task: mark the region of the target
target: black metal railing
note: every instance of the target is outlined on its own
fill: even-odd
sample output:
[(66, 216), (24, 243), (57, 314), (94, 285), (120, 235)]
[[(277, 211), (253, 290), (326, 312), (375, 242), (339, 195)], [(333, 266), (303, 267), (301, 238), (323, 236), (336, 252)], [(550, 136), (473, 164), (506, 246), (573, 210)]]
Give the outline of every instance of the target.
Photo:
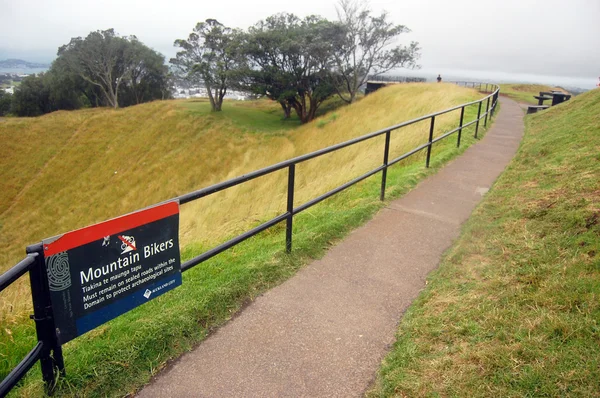
[[(485, 127), (496, 109), (499, 92), (499, 86), (493, 83), (453, 82), (459, 85), (478, 89), (490, 94), (481, 99), (394, 125), (366, 135), (272, 165), (221, 183), (179, 196), (170, 200), (184, 204), (216, 193), (283, 169), (288, 169), (287, 188), (287, 204), (285, 212), (181, 264), (181, 270), (185, 271), (281, 222), (286, 221), (285, 248), (288, 253), (292, 248), (292, 229), (294, 216), (328, 198), (380, 172), (381, 176), (380, 200), (384, 201), (387, 178), (387, 171), (389, 167), (426, 149), (426, 167), (430, 166), (432, 145), (457, 133), (457, 147), (460, 146), (463, 129), (475, 124), (474, 138), (477, 138), (480, 122), (483, 118)], [(27, 248), (27, 257), (16, 265), (0, 276), (0, 293), (26, 273), (29, 272), (34, 313), (31, 317), (35, 322), (38, 342), (26, 356), (4, 379), (0, 384), (0, 397), (6, 395), (24, 376), (39, 359), (41, 365), (42, 375), (48, 392), (52, 393), (58, 374), (64, 374), (64, 364), (61, 347), (57, 339), (51, 305), (42, 244), (38, 243)], [(385, 140), (381, 165), (358, 177), (332, 190), (302, 204), (296, 206), (294, 202), (296, 165), (326, 154), (385, 135)], [(389, 158), (391, 135), (395, 130), (430, 119), (428, 140), (415, 148), (391, 160)], [(435, 122), (437, 116), (460, 110), (460, 120), (457, 127), (434, 138)], [(471, 121), (464, 123), (466, 107), (478, 105), (477, 117)]]

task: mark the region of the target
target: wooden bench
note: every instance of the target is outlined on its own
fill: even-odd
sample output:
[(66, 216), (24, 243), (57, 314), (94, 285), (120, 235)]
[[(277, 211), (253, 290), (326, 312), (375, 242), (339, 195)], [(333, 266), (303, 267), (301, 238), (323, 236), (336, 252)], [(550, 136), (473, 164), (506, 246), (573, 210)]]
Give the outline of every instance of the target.
[(528, 106), (527, 113), (528, 114), (535, 113), (541, 110), (543, 110), (549, 108), (549, 106), (547, 105), (530, 105), (532, 106)]

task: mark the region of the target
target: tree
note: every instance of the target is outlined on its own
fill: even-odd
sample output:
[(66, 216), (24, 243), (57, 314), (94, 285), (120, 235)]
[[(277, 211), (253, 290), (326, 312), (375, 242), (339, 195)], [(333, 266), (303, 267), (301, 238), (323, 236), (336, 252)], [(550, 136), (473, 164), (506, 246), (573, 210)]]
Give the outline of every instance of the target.
[(133, 105), (156, 99), (164, 99), (170, 97), (171, 82), (168, 69), (164, 64), (164, 57), (137, 40), (136, 36), (120, 37), (114, 33), (113, 29), (91, 32), (85, 39), (75, 37), (66, 45), (59, 48), (57, 57), (46, 74), (26, 78), (16, 91), (12, 101), (12, 112), (20, 116), (35, 116), (61, 109), (78, 109), (83, 107), (106, 106), (116, 107)]
[(140, 48), (146, 48), (143, 44), (139, 42), (135, 36), (121, 37), (116, 34), (112, 28), (107, 30), (91, 32), (84, 40), (80, 37), (71, 39), (70, 43), (59, 48), (58, 56), (63, 58), (71, 70), (84, 80), (100, 89), (108, 106), (116, 108), (119, 106), (119, 96), (121, 87), (131, 82), (133, 70), (140, 64)]
[(385, 11), (378, 16), (372, 16), (370, 10), (358, 0), (339, 0), (337, 11), (340, 25), (338, 29), (330, 31), (331, 35), (329, 40), (333, 45), (334, 51), (334, 75), (337, 92), (341, 99), (349, 103), (353, 102), (359, 89), (366, 81), (368, 76), (382, 74), (395, 68), (406, 67), (418, 67), (416, 61), (420, 56), (418, 42), (412, 42), (407, 46), (393, 46), (394, 41), (402, 34), (410, 31), (406, 26), (394, 24), (388, 21), (388, 15)]
[(130, 74), (130, 78), (124, 83), (122, 92), (119, 102), (120, 106), (127, 106), (137, 104), (156, 99), (165, 99), (170, 97), (170, 81), (168, 68), (165, 64), (165, 60), (162, 55), (147, 47), (140, 42), (136, 40), (129, 44), (132, 48), (134, 55), (134, 64)]
[(7, 115), (10, 111), (12, 100), (12, 96), (10, 93), (6, 93), (4, 90), (0, 89), (0, 116), (4, 116)]
[(49, 92), (43, 81), (43, 74), (38, 75), (40, 76), (32, 75), (24, 78), (19, 86), (15, 90), (12, 101), (11, 112), (18, 116), (38, 116), (51, 111), (52, 110), (49, 97)]
[(178, 38), (173, 45), (182, 49), (169, 61), (190, 80), (198, 82), (202, 81), (207, 91), (211, 105), (213, 111), (221, 111), (223, 101), (228, 89), (235, 86), (244, 62), (239, 52), (240, 34), (238, 30), (229, 28), (214, 19), (208, 19), (204, 22), (198, 23), (186, 41)]
[(263, 94), (280, 103), (286, 118), (290, 116), (291, 109), (295, 111), (303, 123), (311, 121), (322, 102), (335, 92), (329, 72), (331, 57), (331, 46), (327, 39), (331, 23), (319, 17), (309, 16), (302, 20), (292, 14), (283, 13), (269, 17), (250, 28), (245, 41), (245, 54), (251, 62), (248, 72), (248, 88), (256, 94)]
[(61, 109), (66, 110), (70, 110), (93, 106), (95, 102), (97, 103), (98, 99), (93, 97), (101, 94), (95, 87), (83, 79), (76, 73), (70, 70), (66, 61), (62, 56), (53, 61), (51, 67), (44, 76), (44, 84), (47, 88), (49, 92), (49, 97), (52, 111)]

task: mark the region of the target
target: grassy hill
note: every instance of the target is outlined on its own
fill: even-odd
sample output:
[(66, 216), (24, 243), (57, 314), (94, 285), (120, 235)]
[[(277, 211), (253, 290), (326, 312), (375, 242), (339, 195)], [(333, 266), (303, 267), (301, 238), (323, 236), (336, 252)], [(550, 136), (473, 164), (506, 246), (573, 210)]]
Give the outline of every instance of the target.
[(518, 154), (464, 227), (459, 241), (447, 253), (439, 269), (429, 277), (427, 288), (409, 310), (401, 323), (393, 351), (384, 361), (376, 387), (369, 396), (402, 396), (419, 397), (442, 396), (534, 397), (559, 396), (599, 397), (600, 386), (600, 90), (593, 90), (541, 113), (527, 116), (525, 137)]
[[(197, 100), (156, 102), (119, 110), (101, 109), (54, 113), (33, 119), (4, 119), (1, 130), (0, 169), (4, 178), (0, 183), (0, 263), (3, 271), (22, 258), (25, 245), (56, 234), (97, 222), (299, 155), (397, 123), (479, 98), (475, 91), (448, 84), (408, 84), (385, 88), (350, 106), (330, 112), (309, 125), (299, 126), (296, 121), (281, 121), (279, 106), (268, 101), (228, 102), (222, 113), (211, 113), (207, 102)], [(68, 376), (60, 382), (61, 395), (121, 395), (135, 390), (170, 359), (182, 353), (235, 313), (245, 302), (293, 274), (303, 263), (321, 255), (327, 246), (370, 217), (381, 205), (378, 199), (378, 182), (374, 178), (299, 215), (294, 225), (294, 251), (291, 256), (283, 253), (283, 227), (275, 228), (185, 273), (183, 286), (64, 345)], [(180, 231), (184, 259), (284, 210), (286, 172), (280, 173), (181, 207)], [(296, 200), (299, 204), (382, 163), (383, 138), (301, 164), (296, 171)], [(35, 343), (34, 325), (26, 316), (30, 307), (27, 282), (23, 280), (1, 294), (0, 352), (11, 354), (0, 356), (0, 378), (10, 370)], [(399, 195), (473, 142), (471, 130), (462, 135), (464, 146), (457, 150), (453, 139), (434, 146), (431, 170), (423, 168), (423, 157), (412, 158), (389, 173), (388, 196)], [(392, 155), (398, 155), (426, 140), (430, 126), (427, 121), (398, 132), (392, 141)], [(35, 367), (17, 394), (36, 396), (41, 390), (39, 371)], [(459, 117), (458, 112), (436, 119), (436, 135), (455, 127)], [(473, 120), (477, 107), (468, 110), (466, 120)]]
[[(353, 105), (329, 114), (309, 125), (299, 127), (296, 121), (282, 122), (278, 105), (270, 102), (229, 102), (222, 113), (211, 113), (206, 101), (160, 101), (124, 109), (94, 109), (71, 112), (61, 111), (37, 118), (6, 119), (1, 130), (0, 167), (3, 177), (0, 188), (0, 270), (4, 271), (23, 256), (25, 246), (51, 236), (110, 218), (305, 153), (356, 137), (375, 130), (472, 99), (475, 92), (450, 85), (402, 85), (384, 90)], [(284, 210), (286, 173), (282, 172), (182, 207), (180, 236), (184, 245), (194, 242), (210, 244), (251, 224)], [(372, 143), (359, 146), (301, 165), (297, 173), (297, 202), (311, 198), (379, 163), (379, 144), (374, 157), (370, 150)], [(428, 133), (424, 124), (397, 134), (392, 146), (394, 153), (401, 153), (403, 148), (411, 148)], [(436, 121), (439, 129), (455, 122), (456, 114)], [(24, 303), (10, 300), (2, 306), (18, 307)]]

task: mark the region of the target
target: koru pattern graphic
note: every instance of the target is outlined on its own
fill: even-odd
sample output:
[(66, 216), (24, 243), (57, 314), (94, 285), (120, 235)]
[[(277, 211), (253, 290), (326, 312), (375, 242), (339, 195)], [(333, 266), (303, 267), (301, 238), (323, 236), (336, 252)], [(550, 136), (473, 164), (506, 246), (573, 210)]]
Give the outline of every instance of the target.
[(71, 287), (71, 279), (69, 265), (69, 260), (67, 252), (61, 252), (46, 258), (46, 265), (49, 284), (49, 289), (52, 291), (61, 291)]

